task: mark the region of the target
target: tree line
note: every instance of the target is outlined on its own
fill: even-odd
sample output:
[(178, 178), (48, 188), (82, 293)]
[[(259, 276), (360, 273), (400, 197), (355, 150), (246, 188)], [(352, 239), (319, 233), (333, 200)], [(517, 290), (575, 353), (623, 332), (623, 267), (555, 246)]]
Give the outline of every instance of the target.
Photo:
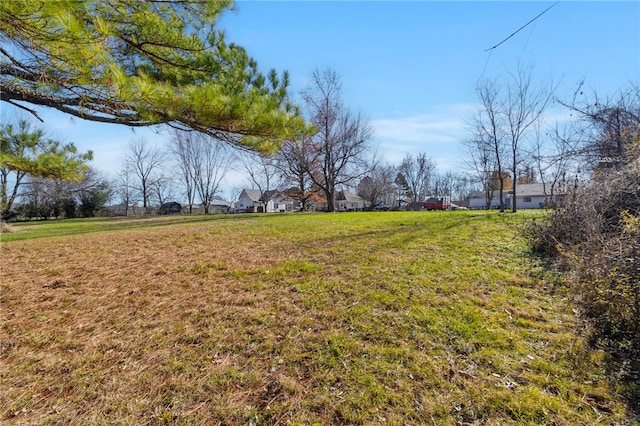
[[(86, 172), (90, 154), (77, 155), (76, 164), (68, 155), (67, 164), (76, 166), (76, 175), (28, 173), (9, 163), (3, 164), (2, 194), (10, 192), (13, 197), (3, 197), (2, 209), (8, 217), (17, 195), (22, 195), (21, 215), (29, 217), (59, 217), (94, 216), (108, 201), (122, 204), (125, 216), (133, 206), (141, 205), (144, 211), (156, 211), (167, 201), (185, 200), (190, 213), (197, 204), (209, 214), (209, 206), (214, 200), (222, 198), (222, 182), (231, 170), (239, 171), (247, 177), (247, 186), (258, 189), (264, 196), (263, 202), (278, 191), (297, 201), (304, 211), (320, 200), (326, 200), (327, 210), (333, 212), (337, 189), (349, 188), (366, 200), (368, 206), (383, 205), (399, 208), (399, 201), (417, 209), (429, 194), (450, 195), (468, 190), (471, 182), (450, 172), (438, 174), (436, 162), (423, 153), (415, 155), (407, 154), (399, 165), (391, 165), (376, 157), (371, 141), (373, 132), (366, 118), (344, 105), (340, 78), (336, 72), (328, 68), (313, 71), (310, 84), (299, 94), (312, 131), (300, 132), (297, 138), (285, 140), (275, 154), (240, 149), (205, 133), (173, 129), (164, 146), (153, 146), (143, 139), (131, 141), (125, 153), (121, 167), (114, 179), (94, 171)], [(26, 160), (37, 162), (54, 152), (41, 152), (44, 131), (22, 118), (17, 125), (23, 129), (20, 135), (12, 135), (13, 124), (3, 126), (7, 150)], [(27, 136), (41, 140), (28, 149), (23, 141)], [(12, 172), (15, 178), (11, 183), (8, 177)]]

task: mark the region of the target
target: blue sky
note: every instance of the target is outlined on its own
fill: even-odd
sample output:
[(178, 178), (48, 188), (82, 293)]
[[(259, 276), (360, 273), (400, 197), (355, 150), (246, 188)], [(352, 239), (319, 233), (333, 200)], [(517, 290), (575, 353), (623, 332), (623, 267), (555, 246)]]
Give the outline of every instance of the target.
[[(537, 79), (559, 82), (558, 96), (567, 98), (583, 78), (588, 91), (594, 91), (604, 97), (612, 95), (630, 81), (640, 82), (640, 1), (594, 2), (561, 1), (534, 22), (494, 50), (487, 51), (555, 2), (549, 1), (519, 2), (450, 1), (446, 2), (422, 1), (385, 2), (381, 1), (238, 1), (235, 12), (225, 14), (219, 23), (227, 32), (227, 39), (245, 47), (264, 72), (271, 68), (290, 71), (291, 93), (294, 100), (314, 69), (329, 67), (341, 76), (345, 104), (368, 117), (375, 133), (374, 141), (381, 155), (390, 163), (397, 164), (406, 153), (424, 152), (436, 161), (442, 171), (461, 169), (463, 151), (459, 143), (470, 135), (467, 124), (475, 108), (474, 85), (480, 77), (493, 78), (515, 69), (519, 61), (532, 66)], [(141, 138), (160, 144), (168, 136), (162, 132), (86, 122), (51, 110), (41, 111), (53, 135), (95, 152), (94, 167), (109, 173), (117, 173), (128, 142)], [(12, 108), (3, 103), (3, 115), (13, 113)], [(239, 186), (236, 176), (229, 186)]]

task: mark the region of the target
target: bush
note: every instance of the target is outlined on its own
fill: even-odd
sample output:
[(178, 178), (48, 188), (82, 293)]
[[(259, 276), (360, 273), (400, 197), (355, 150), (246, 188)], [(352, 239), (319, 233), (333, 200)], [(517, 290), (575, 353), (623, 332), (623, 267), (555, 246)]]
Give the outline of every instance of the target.
[(18, 216), (18, 213), (14, 210), (3, 210), (0, 214), (0, 223), (8, 222), (12, 220)]
[(603, 343), (616, 355), (628, 359), (640, 360), (640, 159), (636, 159), (620, 171), (609, 172), (605, 179), (600, 179), (589, 186), (574, 191), (546, 220), (530, 225), (527, 234), (534, 251), (553, 260), (565, 273), (566, 280), (573, 289), (579, 307), (585, 320), (590, 324), (595, 342)]

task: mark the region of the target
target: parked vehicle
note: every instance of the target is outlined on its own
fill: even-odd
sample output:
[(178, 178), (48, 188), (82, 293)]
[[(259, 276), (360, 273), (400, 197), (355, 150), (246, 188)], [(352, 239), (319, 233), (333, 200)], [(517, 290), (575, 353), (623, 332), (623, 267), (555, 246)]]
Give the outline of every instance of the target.
[(377, 211), (387, 211), (391, 208), (390, 207), (382, 203), (377, 203), (379, 204), (374, 205), (372, 209), (372, 210)]
[(424, 203), (423, 207), (427, 210), (446, 210), (451, 208), (451, 202), (449, 196), (444, 196), (442, 197), (429, 197)]

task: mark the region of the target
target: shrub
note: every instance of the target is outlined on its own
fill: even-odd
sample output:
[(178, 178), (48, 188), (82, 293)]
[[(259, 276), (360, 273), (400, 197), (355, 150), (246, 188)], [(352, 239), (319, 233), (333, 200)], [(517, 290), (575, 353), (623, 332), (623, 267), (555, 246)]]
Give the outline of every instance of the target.
[(599, 179), (587, 187), (577, 189), (566, 198), (563, 204), (551, 213), (546, 220), (531, 225), (527, 230), (528, 237), (534, 251), (551, 259), (564, 270), (567, 283), (574, 289), (577, 302), (584, 318), (591, 326), (594, 342), (604, 343), (614, 354), (628, 360), (640, 359), (640, 250), (640, 157), (619, 171), (608, 173), (606, 179)]

